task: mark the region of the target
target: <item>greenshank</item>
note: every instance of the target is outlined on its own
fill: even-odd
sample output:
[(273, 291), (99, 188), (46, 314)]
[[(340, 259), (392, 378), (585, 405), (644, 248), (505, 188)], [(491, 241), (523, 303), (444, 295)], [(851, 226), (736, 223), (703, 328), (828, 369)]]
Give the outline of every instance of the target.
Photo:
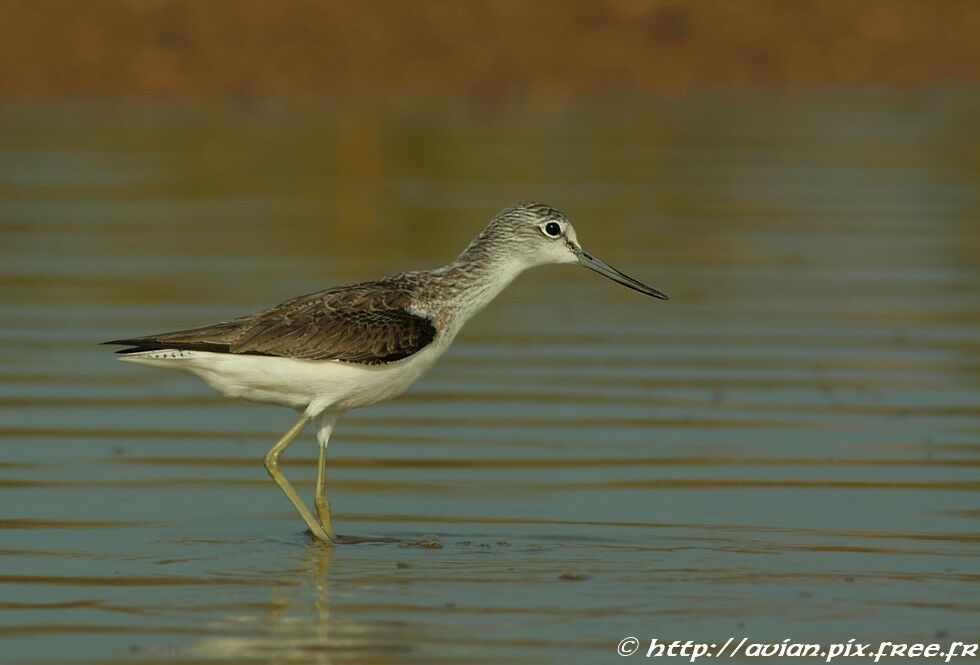
[[(567, 217), (553, 206), (534, 202), (514, 205), (498, 213), (468, 247), (451, 264), (435, 269), (408, 272), (301, 296), (255, 314), (198, 328), (105, 342), (127, 347), (117, 352), (121, 360), (142, 365), (182, 370), (195, 374), (224, 396), (290, 407), (302, 413), (300, 419), (268, 452), (263, 460), (269, 475), (287, 496), (315, 537), (327, 544), (338, 543), (324, 486), (327, 444), (338, 418), (347, 411), (394, 398), (416, 382), (446, 351), (466, 321), (492, 301), (520, 272), (544, 264), (578, 263), (642, 294), (666, 300), (667, 296), (617, 270), (583, 250)], [(280, 469), (280, 456), (314, 419), (318, 426), (318, 467), (314, 499), (315, 518)]]

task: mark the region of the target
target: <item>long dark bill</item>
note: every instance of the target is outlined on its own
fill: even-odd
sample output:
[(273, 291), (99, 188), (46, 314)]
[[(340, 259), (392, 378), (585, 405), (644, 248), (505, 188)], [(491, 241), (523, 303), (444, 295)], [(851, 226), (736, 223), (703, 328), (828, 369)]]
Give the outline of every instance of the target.
[(668, 296), (640, 282), (610, 266), (601, 260), (591, 255), (583, 250), (578, 250), (577, 253), (580, 264), (594, 271), (607, 277), (616, 282), (634, 290), (649, 296), (664, 300), (669, 300)]

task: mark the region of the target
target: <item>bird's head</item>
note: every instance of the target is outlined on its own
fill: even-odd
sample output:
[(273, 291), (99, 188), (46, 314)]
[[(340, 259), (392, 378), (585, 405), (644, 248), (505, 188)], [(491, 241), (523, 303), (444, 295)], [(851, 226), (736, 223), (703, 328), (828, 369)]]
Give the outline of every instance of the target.
[(564, 213), (549, 205), (537, 201), (512, 205), (498, 213), (480, 235), (477, 242), (486, 248), (493, 247), (495, 251), (508, 253), (528, 267), (559, 263), (578, 263), (640, 293), (666, 300), (666, 295), (624, 274), (585, 251), (578, 241), (574, 227)]

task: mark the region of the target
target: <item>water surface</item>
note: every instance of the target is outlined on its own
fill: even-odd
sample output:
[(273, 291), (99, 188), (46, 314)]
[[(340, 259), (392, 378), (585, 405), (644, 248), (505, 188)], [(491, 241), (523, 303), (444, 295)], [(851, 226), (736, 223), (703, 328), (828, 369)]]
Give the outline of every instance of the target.
[[(625, 636), (696, 639), (919, 641), (976, 639), (980, 476), (980, 233), (977, 228), (980, 121), (976, 99), (890, 100), (843, 98), (815, 102), (716, 100), (608, 110), (474, 117), (450, 112), (376, 115), (317, 111), (64, 107), (7, 109), (0, 114), (0, 650), (3, 662), (260, 662), (618, 662), (614, 646)], [(672, 296), (670, 303), (645, 298), (574, 266), (529, 272), (467, 328), (432, 373), (400, 400), (352, 413), (341, 421), (330, 448), (329, 493), (340, 533), (412, 541), (431, 533), (442, 549), (378, 544), (325, 548), (313, 543), (261, 465), (262, 455), (295, 418), (289, 411), (223, 400), (192, 377), (118, 364), (100, 340), (197, 325), (247, 313), (300, 293), (450, 260), (500, 207), (529, 197), (550, 201), (570, 214), (588, 250)], [(312, 433), (288, 451), (286, 472), (311, 499), (315, 452)]]

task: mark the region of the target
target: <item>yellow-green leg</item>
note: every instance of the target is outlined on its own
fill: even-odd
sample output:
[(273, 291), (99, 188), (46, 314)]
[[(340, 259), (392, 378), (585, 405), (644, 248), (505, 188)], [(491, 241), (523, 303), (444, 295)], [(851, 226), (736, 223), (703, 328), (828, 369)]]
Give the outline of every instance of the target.
[(318, 517), (325, 532), (335, 543), (337, 539), (332, 526), (330, 505), (325, 493), (326, 450), (329, 438), (337, 418), (335, 414), (324, 414), (321, 418), (320, 427), (318, 431), (318, 467), (315, 491), (315, 505)]
[(299, 435), (310, 421), (310, 416), (305, 415), (269, 450), (264, 459), (264, 463), (269, 474), (294, 506), (306, 523), (315, 537), (328, 544), (333, 544), (332, 531), (328, 534), (321, 526), (313, 516), (298, 495), (290, 482), (282, 473), (280, 469), (280, 457), (285, 450)]

